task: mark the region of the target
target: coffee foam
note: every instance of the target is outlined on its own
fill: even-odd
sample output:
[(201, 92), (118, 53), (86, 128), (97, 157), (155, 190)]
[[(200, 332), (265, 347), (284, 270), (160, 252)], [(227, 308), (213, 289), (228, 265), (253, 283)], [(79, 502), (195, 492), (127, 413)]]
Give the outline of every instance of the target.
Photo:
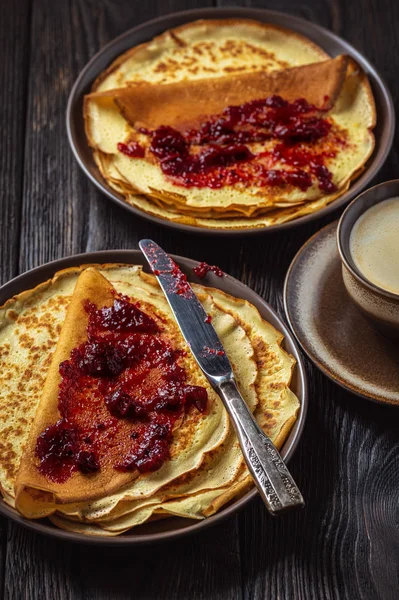
[(373, 206), (358, 218), (353, 227), (350, 237), (350, 249), (353, 260), (360, 271), (369, 281), (382, 288), (399, 295), (399, 196), (381, 202)]

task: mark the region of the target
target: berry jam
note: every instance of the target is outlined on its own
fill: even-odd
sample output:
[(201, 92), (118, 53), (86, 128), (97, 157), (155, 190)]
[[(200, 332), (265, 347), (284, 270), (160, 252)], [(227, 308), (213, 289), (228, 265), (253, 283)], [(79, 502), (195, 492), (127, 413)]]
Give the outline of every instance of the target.
[(217, 266), (213, 265), (213, 266), (209, 265), (205, 262), (201, 262), (200, 264), (193, 268), (193, 271), (196, 276), (202, 279), (206, 276), (208, 272), (212, 272), (219, 277), (222, 277), (224, 274), (222, 270)]
[(64, 482), (76, 471), (86, 474), (95, 473), (105, 464), (122, 471), (138, 470), (142, 472), (156, 470), (168, 459), (174, 424), (192, 406), (202, 413), (207, 409), (207, 392), (205, 388), (188, 384), (187, 375), (181, 364), (182, 352), (172, 348), (164, 332), (155, 320), (126, 298), (118, 296), (111, 307), (97, 308), (93, 303), (86, 303), (85, 308), (88, 314), (87, 341), (73, 350), (69, 359), (60, 364), (61, 381), (59, 386), (58, 405), (61, 418), (57, 423), (49, 427), (37, 437), (36, 455), (40, 460), (39, 471), (50, 480), (60, 483)]
[(118, 151), (132, 158), (143, 158), (145, 155), (145, 149), (138, 143), (131, 140), (128, 144), (122, 143), (118, 143), (117, 146)]
[[(158, 161), (164, 174), (172, 179), (175, 184), (187, 187), (211, 188), (215, 189), (236, 184), (260, 187), (289, 185), (305, 191), (316, 181), (323, 192), (331, 193), (337, 189), (324, 161), (336, 155), (336, 151), (322, 152), (317, 146), (318, 142), (329, 137), (334, 144), (342, 143), (342, 139), (332, 133), (330, 121), (319, 116), (321, 111), (303, 99), (298, 99), (290, 103), (279, 96), (274, 95), (264, 99), (255, 100), (238, 106), (227, 107), (221, 114), (213, 116), (196, 129), (189, 129), (183, 133), (169, 126), (162, 126), (152, 132), (146, 129), (139, 129), (140, 133), (151, 136), (150, 151)], [(269, 152), (253, 153), (246, 144), (264, 142), (266, 139), (276, 144)], [(296, 161), (296, 154), (302, 152), (306, 160)], [(290, 167), (286, 169), (278, 168), (281, 162)], [(122, 149), (117, 148), (129, 156), (127, 148)], [(307, 150), (302, 149), (305, 143)]]
[(169, 272), (172, 277), (170, 281), (170, 287), (169, 291), (173, 293), (180, 295), (186, 298), (190, 298), (193, 294), (193, 292), (188, 282), (187, 277), (173, 261), (172, 269)]
[(220, 349), (211, 348), (207, 346), (204, 346), (203, 352), (204, 356), (209, 355), (223, 356), (225, 354), (224, 350)]
[(291, 142), (298, 141), (315, 141), (327, 135), (331, 127), (328, 121), (314, 115), (317, 111), (316, 107), (308, 103), (303, 98), (290, 103), (279, 96), (275, 95), (264, 99), (255, 100), (241, 105), (228, 107), (221, 113), (203, 124), (199, 130), (193, 130), (188, 133), (190, 141), (201, 145), (211, 143), (259, 142), (273, 138), (284, 140)]
[(248, 148), (243, 144), (231, 144), (227, 146), (222, 146), (215, 143), (209, 145), (203, 150), (196, 154), (190, 153), (190, 141), (184, 137), (181, 133), (171, 127), (162, 126), (153, 132), (150, 148), (151, 152), (159, 159), (162, 171), (167, 175), (189, 181), (199, 181), (198, 177), (218, 168), (223, 168), (237, 163), (249, 161), (255, 157)]

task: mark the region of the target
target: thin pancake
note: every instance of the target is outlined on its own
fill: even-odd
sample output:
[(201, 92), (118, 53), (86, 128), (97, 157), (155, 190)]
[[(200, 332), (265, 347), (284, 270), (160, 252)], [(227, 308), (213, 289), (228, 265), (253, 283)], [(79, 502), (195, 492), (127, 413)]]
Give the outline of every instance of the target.
[(287, 68), (324, 60), (329, 58), (325, 51), (307, 38), (293, 31), (267, 23), (246, 19), (210, 19), (191, 22), (167, 31), (148, 42), (132, 48), (118, 57), (95, 81), (92, 90), (100, 92), (122, 87), (132, 82), (169, 83), (175, 81), (209, 78), (255, 70), (270, 71)]
[[(108, 498), (106, 504), (102, 500), (92, 503), (72, 504), (59, 508), (59, 512), (86, 520), (99, 520), (127, 512), (147, 504), (142, 498), (147, 498), (149, 504), (159, 503), (165, 499), (196, 493), (202, 489), (211, 489), (227, 485), (234, 480), (242, 464), (242, 456), (235, 435), (230, 427), (229, 433), (221, 444), (203, 457), (198, 471), (193, 470), (184, 474), (175, 473), (180, 476), (168, 485), (164, 485), (160, 488), (157, 473), (150, 474), (140, 480), (128, 485)], [(243, 327), (231, 315), (220, 310), (199, 285), (196, 292), (208, 314), (212, 315), (212, 322), (231, 361), (240, 390), (252, 413), (256, 408), (259, 399), (254, 388), (258, 376), (253, 355), (253, 346)], [(123, 290), (125, 294), (135, 294), (135, 298), (155, 305), (169, 316), (170, 312), (169, 305), (152, 276), (140, 272), (140, 276), (130, 283), (124, 281)]]
[[(86, 340), (88, 318), (83, 303), (89, 300), (99, 307), (110, 306), (114, 300), (113, 288), (106, 279), (95, 270), (87, 268), (79, 278), (62, 328), (60, 336), (45, 383), (42, 396), (22, 459), (16, 482), (16, 508), (29, 518), (37, 518), (54, 512), (58, 503), (83, 502), (100, 497), (106, 497), (139, 475), (137, 471), (124, 473), (114, 469), (112, 465), (112, 452), (123, 456), (125, 440), (130, 441), (129, 424), (127, 420), (121, 421), (115, 436), (110, 442), (105, 462), (100, 471), (89, 476), (76, 472), (64, 483), (52, 482), (38, 471), (35, 450), (37, 437), (47, 427), (58, 421), (59, 417), (58, 405), (59, 367), (60, 363), (69, 358), (71, 351)], [(193, 411), (187, 414), (176, 435), (171, 450), (171, 459), (156, 472), (160, 485), (167, 482), (170, 471), (185, 472), (201, 461), (201, 453), (214, 447), (223, 441), (227, 431), (227, 424), (219, 399), (210, 390), (207, 414), (203, 414)], [(198, 368), (193, 368), (193, 359), (189, 355), (182, 358), (184, 365), (190, 373), (190, 384), (195, 385), (204, 379)], [(179, 348), (183, 342), (180, 334), (172, 322), (168, 324), (168, 340), (174, 341), (172, 347)], [(99, 410), (105, 411), (105, 416), (100, 415), (100, 420), (106, 419), (108, 414), (105, 406), (101, 403)], [(201, 451), (193, 451), (191, 446), (198, 446)], [(89, 397), (90, 402), (94, 403), (94, 398)]]
[(113, 99), (123, 116), (133, 128), (142, 127), (154, 129), (162, 125), (171, 126), (180, 131), (184, 131), (191, 127), (197, 126), (204, 120), (204, 116), (221, 113), (227, 106), (237, 105), (277, 94), (290, 101), (300, 98), (306, 98), (308, 102), (323, 110), (331, 109), (339, 94), (344, 80), (347, 66), (347, 56), (339, 56), (334, 59), (270, 73), (257, 71), (220, 77), (163, 84), (138, 83), (114, 90), (91, 94), (85, 97), (86, 104), (90, 99), (107, 96)]
[[(247, 184), (226, 185), (219, 189), (207, 187), (183, 187), (164, 174), (149, 152), (144, 158), (129, 157), (118, 151), (118, 144), (133, 138), (144, 146), (148, 145), (147, 136), (135, 133), (115, 106), (111, 98), (100, 96), (89, 97), (86, 109), (87, 129), (90, 141), (96, 152), (109, 155), (108, 164), (112, 164), (114, 183), (155, 201), (160, 208), (171, 209), (185, 216), (196, 218), (260, 217), (272, 208), (284, 208), (325, 198), (326, 204), (340, 195), (346, 190), (355, 174), (361, 169), (374, 147), (373, 127), (375, 122), (375, 111), (369, 86), (364, 74), (351, 59), (342, 90), (334, 107), (327, 115), (332, 127), (326, 136), (309, 144), (300, 144), (300, 149), (309, 153), (308, 162), (300, 166), (307, 173), (314, 157), (323, 156), (324, 163), (332, 175), (332, 180), (338, 191), (325, 193), (313, 175), (311, 185), (305, 189), (286, 184), (258, 186), (256, 182)], [(253, 154), (260, 158), (239, 167), (244, 174), (260, 167), (285, 172), (293, 170), (284, 157), (278, 158), (274, 153), (279, 142), (275, 138), (263, 141), (245, 144)]]
[[(122, 524), (140, 522), (170, 513), (197, 518), (210, 513), (250, 485), (234, 435), (229, 427), (222, 427), (223, 434), (213, 448), (201, 453), (195, 450), (190, 465), (181, 467), (171, 459), (166, 466), (166, 472), (146, 474), (125, 485), (117, 492), (92, 501), (56, 505), (58, 514), (53, 517), (59, 526), (92, 534), (99, 533), (99, 526), (113, 528), (112, 535), (123, 533)], [(279, 447), (293, 423), (298, 409), (298, 399), (288, 390), (294, 361), (281, 348), (282, 336), (262, 320), (254, 307), (214, 290), (197, 286), (196, 290), (209, 313), (213, 316), (215, 325), (229, 355), (242, 391), (261, 424)], [(25, 321), (32, 331), (32, 316), (38, 332), (43, 325), (47, 336), (43, 338), (44, 345), (36, 355), (46, 354), (48, 341), (56, 339), (81, 267), (60, 273), (52, 280), (11, 300), (0, 314), (4, 316), (0, 331), (3, 341), (15, 341), (14, 352), (25, 342), (24, 334), (15, 336), (15, 332)], [(116, 265), (101, 266), (101, 271), (119, 293), (135, 297), (156, 314), (167, 320), (170, 313), (166, 301), (153, 276), (142, 273), (141, 268)], [(6, 432), (7, 440), (13, 443), (19, 432), (12, 427)], [(10, 402), (8, 391), (0, 395), (0, 408)], [(7, 372), (10, 360), (6, 355), (2, 365)], [(39, 380), (33, 362), (32, 379)], [(90, 527), (77, 523), (82, 519), (91, 523)], [(13, 504), (13, 492), (6, 495)], [(12, 491), (12, 477), (7, 484)], [(18, 454), (14, 459), (18, 466)], [(20, 405), (22, 410), (24, 406), (23, 399)]]

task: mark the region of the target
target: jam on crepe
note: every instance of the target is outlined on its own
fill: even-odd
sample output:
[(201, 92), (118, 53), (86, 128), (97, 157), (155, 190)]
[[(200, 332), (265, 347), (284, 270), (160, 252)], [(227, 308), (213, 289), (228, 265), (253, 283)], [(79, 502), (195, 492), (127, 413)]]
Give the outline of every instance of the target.
[(180, 365), (182, 352), (173, 348), (160, 325), (125, 296), (116, 296), (112, 306), (99, 309), (93, 304), (87, 303), (84, 308), (88, 314), (87, 341), (73, 350), (69, 359), (61, 363), (59, 369), (61, 380), (59, 387), (58, 406), (61, 419), (37, 436), (36, 455), (40, 459), (39, 471), (50, 480), (62, 483), (78, 470), (85, 474), (96, 473), (105, 463), (120, 471), (155, 471), (170, 457), (169, 451), (173, 430), (192, 404), (200, 413), (205, 411), (207, 404), (207, 392), (205, 388), (188, 384), (186, 370)]
[[(316, 143), (330, 135), (334, 142), (342, 144), (343, 140), (331, 133), (331, 124), (328, 119), (318, 116), (322, 112), (302, 98), (291, 103), (276, 95), (264, 99), (250, 101), (241, 105), (228, 107), (220, 114), (212, 117), (198, 128), (187, 130), (184, 134), (169, 126), (161, 126), (153, 131), (143, 128), (138, 131), (151, 137), (150, 152), (157, 159), (164, 174), (172, 178), (175, 184), (187, 187), (206, 187), (215, 189), (234, 184), (253, 185), (258, 187), (290, 185), (306, 191), (316, 179), (320, 189), (326, 193), (332, 193), (337, 189), (332, 180), (332, 175), (324, 161), (336, 155), (336, 150), (320, 151)], [(143, 157), (142, 147), (132, 141), (127, 144), (118, 144), (118, 150), (131, 157)], [(246, 144), (263, 142), (274, 139), (277, 143), (271, 151), (253, 153)], [(288, 169), (277, 168), (282, 162)]]
[(140, 144), (136, 142), (131, 141), (127, 144), (123, 143), (118, 143), (117, 147), (120, 152), (132, 158), (143, 158), (145, 155), (145, 150)]

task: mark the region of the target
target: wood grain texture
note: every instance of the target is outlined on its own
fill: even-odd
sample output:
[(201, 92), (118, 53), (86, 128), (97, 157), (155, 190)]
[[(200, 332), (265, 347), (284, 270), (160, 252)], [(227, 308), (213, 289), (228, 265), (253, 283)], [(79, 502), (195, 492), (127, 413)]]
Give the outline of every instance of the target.
[[(307, 362), (310, 387), (310, 404), (304, 435), (290, 467), (308, 502), (304, 510), (273, 521), (257, 499), (237, 516), (197, 536), (148, 548), (125, 550), (97, 549), (49, 540), (8, 522), (8, 534), (0, 527), (0, 576), (4, 574), (2, 590), (6, 599), (110, 599), (114, 598), (220, 600), (303, 600), (392, 600), (398, 596), (399, 538), (397, 527), (399, 474), (399, 412), (360, 399), (338, 388)], [(73, 0), (67, 1), (32, 0), (32, 10), (24, 3), (8, 15), (0, 45), (4, 72), (8, 75), (6, 90), (1, 91), (5, 112), (0, 114), (3, 123), (12, 123), (12, 137), (5, 126), (0, 132), (8, 156), (1, 159), (2, 237), (0, 248), (3, 279), (49, 260), (79, 252), (112, 248), (135, 248), (140, 237), (154, 237), (167, 251), (215, 263), (253, 288), (282, 314), (282, 284), (291, 259), (306, 239), (338, 214), (284, 234), (220, 240), (169, 231), (134, 217), (102, 196), (77, 168), (67, 143), (64, 121), (66, 102), (72, 83), (85, 63), (101, 46), (126, 29), (166, 12), (207, 5), (204, 1)], [(399, 94), (397, 42), (398, 5), (388, 0), (322, 0), (271, 0), (266, 3), (247, 1), (247, 5), (286, 11), (329, 27), (352, 42), (370, 58), (387, 78), (396, 102)], [(398, 176), (397, 148), (391, 154), (378, 180)], [(13, 30), (23, 27), (17, 46)], [(11, 119), (16, 106), (23, 119)], [(21, 212), (13, 199), (22, 197)], [(21, 163), (20, 145), (25, 147)]]
[[(392, 49), (398, 44), (397, 25), (399, 21), (399, 3), (392, 0), (358, 0), (358, 2), (346, 2), (333, 0), (333, 4), (340, 35), (346, 38), (372, 62), (388, 85), (392, 95), (395, 109), (399, 107), (399, 87), (397, 75), (399, 67), (399, 54)], [(398, 177), (399, 169), (399, 137), (398, 130), (396, 126), (395, 138), (392, 150), (384, 166), (371, 183), (374, 184)], [(362, 26), (354, 26), (360, 15)], [(395, 118), (399, 118), (397, 111)]]
[(19, 247), (20, 210), (22, 195), (22, 189), (26, 111), (26, 101), (28, 78), (29, 37), (30, 17), (30, 0), (22, 0), (19, 4), (8, 2), (1, 5), (0, 64), (0, 146), (1, 150), (0, 173), (0, 204), (1, 226), (0, 263), (0, 283), (4, 283), (17, 274)]

